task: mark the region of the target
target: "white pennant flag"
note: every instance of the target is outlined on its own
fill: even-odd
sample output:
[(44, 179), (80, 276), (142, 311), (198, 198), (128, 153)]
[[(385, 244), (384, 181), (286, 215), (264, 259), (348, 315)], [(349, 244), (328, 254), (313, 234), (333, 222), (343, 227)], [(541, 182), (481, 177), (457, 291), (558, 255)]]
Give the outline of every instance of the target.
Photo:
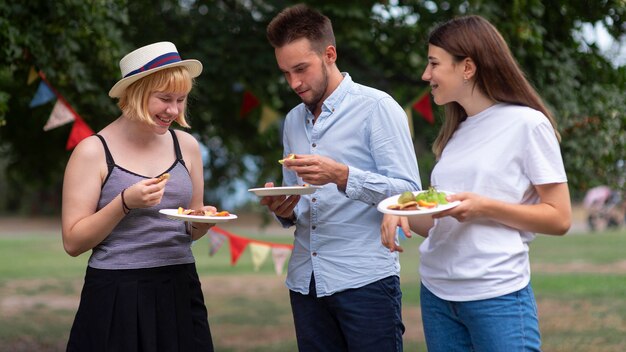
[(281, 275), (283, 270), (283, 267), (284, 263), (291, 253), (291, 249), (284, 247), (273, 247), (272, 249), (272, 253), (275, 269), (277, 275)]
[(61, 99), (57, 99), (51, 114), (47, 122), (43, 128), (44, 131), (46, 131), (74, 121), (75, 119), (74, 113)]
[(253, 266), (255, 271), (259, 271), (260, 268), (266, 259), (268, 255), (271, 248), (267, 244), (250, 243), (249, 245), (251, 250)]

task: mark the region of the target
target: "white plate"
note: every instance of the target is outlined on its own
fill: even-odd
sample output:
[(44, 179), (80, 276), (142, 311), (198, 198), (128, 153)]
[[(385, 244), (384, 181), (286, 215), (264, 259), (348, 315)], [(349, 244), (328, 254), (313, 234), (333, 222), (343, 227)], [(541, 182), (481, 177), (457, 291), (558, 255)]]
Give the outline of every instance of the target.
[(256, 188), (252, 188), (247, 190), (254, 193), (258, 196), (268, 196), (291, 195), (302, 195), (311, 194), (323, 187), (319, 186), (308, 185), (310, 186), (294, 186), (278, 187)]
[[(421, 210), (396, 210), (386, 209), (390, 205), (397, 204), (397, 201), (400, 195), (397, 195), (387, 198), (379, 203), (377, 209), (381, 212), (387, 214), (405, 216), (411, 216), (433, 214), (441, 212), (445, 210), (450, 209), (455, 207), (461, 203), (460, 201), (449, 202), (448, 204), (443, 205), (439, 205), (434, 208), (425, 209)], [(414, 195), (425, 192), (427, 191), (414, 191)], [(449, 195), (453, 194), (451, 192), (441, 191), (437, 192), (442, 192)]]
[(207, 223), (217, 223), (226, 222), (237, 218), (237, 215), (231, 214), (228, 216), (206, 216), (192, 215), (178, 214), (178, 209), (162, 209), (158, 212), (167, 216), (168, 218), (178, 220), (194, 222)]

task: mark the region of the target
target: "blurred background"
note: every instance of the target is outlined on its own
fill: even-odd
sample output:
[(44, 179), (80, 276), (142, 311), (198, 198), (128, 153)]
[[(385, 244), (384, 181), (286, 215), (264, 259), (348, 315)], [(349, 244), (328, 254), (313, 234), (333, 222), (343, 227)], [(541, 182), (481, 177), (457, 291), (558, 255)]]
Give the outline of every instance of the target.
[[(261, 186), (268, 180), (280, 182), (280, 169), (275, 162), (282, 157), (281, 128), (285, 114), (300, 101), (289, 88), (276, 65), (274, 54), (265, 37), (265, 26), (279, 10), (296, 2), (276, 0), (195, 1), (191, 0), (125, 1), (121, 0), (79, 1), (74, 0), (40, 1), (0, 1), (0, 184), (0, 214), (55, 215), (59, 213), (63, 171), (71, 151), (66, 148), (76, 123), (68, 123), (43, 131), (58, 98), (30, 107), (44, 78), (52, 90), (95, 132), (119, 116), (119, 110), (107, 92), (120, 77), (118, 62), (124, 54), (140, 46), (162, 40), (175, 42), (183, 58), (197, 58), (205, 64), (203, 74), (199, 77), (188, 107), (193, 132), (204, 147), (207, 203), (230, 209), (253, 207), (257, 200), (248, 195), (247, 188)], [(430, 99), (421, 76), (426, 64), (427, 34), (436, 24), (458, 15), (477, 14), (485, 16), (501, 31), (526, 74), (555, 114), (563, 138), (562, 149), (572, 195), (580, 202), (587, 190), (602, 184), (620, 191), (624, 186), (626, 143), (626, 3), (622, 0), (582, 1), (521, 0), (507, 1), (346, 0), (342, 1), (306, 1), (332, 19), (337, 40), (339, 69), (350, 73), (355, 81), (387, 91), (411, 114), (410, 121), (423, 184), (427, 187), (434, 160), (430, 148), (441, 123), (442, 109), (432, 104), (433, 120), (411, 107), (422, 98)]]
[[(282, 157), (281, 132), (285, 114), (301, 101), (289, 88), (276, 65), (273, 50), (264, 36), (267, 23), (282, 9), (297, 2), (277, 0), (196, 1), (192, 0), (112, 0), (0, 1), (0, 351), (62, 351), (77, 306), (87, 255), (72, 259), (62, 251), (59, 223), (63, 172), (73, 146), (84, 136), (99, 130), (121, 114), (107, 90), (120, 78), (118, 61), (136, 47), (159, 41), (174, 41), (183, 58), (197, 58), (205, 65), (189, 100), (190, 131), (201, 143), (205, 168), (205, 202), (238, 214), (241, 218), (224, 228), (239, 235), (279, 243), (291, 243), (291, 233), (275, 226), (247, 188), (260, 187), (267, 181), (281, 182), (281, 169), (276, 161)], [(533, 282), (537, 296), (545, 351), (626, 351), (626, 254), (626, 229), (624, 225), (626, 161), (626, 4), (624, 0), (581, 1), (577, 0), (448, 0), (359, 0), (327, 1), (304, 1), (332, 19), (337, 41), (339, 70), (349, 72), (355, 81), (384, 90), (393, 96), (407, 111), (423, 184), (426, 188), (435, 159), (430, 149), (441, 123), (444, 110), (433, 104), (421, 76), (427, 62), (427, 35), (434, 25), (459, 15), (480, 14), (498, 27), (529, 79), (554, 113), (562, 136), (561, 146), (574, 206), (575, 224), (566, 238), (540, 237), (532, 244)], [(194, 246), (217, 351), (295, 351), (295, 340), (283, 274), (277, 275), (269, 262), (256, 273), (246, 253), (236, 266), (230, 265), (227, 245), (213, 256), (208, 256), (206, 237)], [(401, 257), (406, 351), (425, 351), (420, 322), (417, 267), (419, 239), (411, 239)]]

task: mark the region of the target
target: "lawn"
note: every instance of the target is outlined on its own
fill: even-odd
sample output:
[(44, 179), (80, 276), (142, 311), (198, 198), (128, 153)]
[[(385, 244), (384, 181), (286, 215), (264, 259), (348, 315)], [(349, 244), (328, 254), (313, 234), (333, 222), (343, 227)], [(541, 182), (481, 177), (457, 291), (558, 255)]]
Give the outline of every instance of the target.
[[(570, 235), (560, 238), (540, 235), (531, 245), (533, 273), (532, 280), (538, 303), (544, 347), (544, 351), (592, 351), (597, 352), (626, 351), (626, 231)], [(73, 258), (64, 254), (59, 236), (31, 233), (27, 234), (0, 236), (0, 351), (63, 351), (69, 330), (78, 301), (87, 255)], [(271, 258), (258, 271), (254, 272), (248, 248), (235, 266), (231, 266), (229, 248), (227, 244), (213, 257), (208, 256), (208, 240), (202, 239), (193, 246), (209, 312), (209, 319), (217, 351), (295, 351), (296, 349), (287, 291), (283, 284), (284, 276), (275, 275)], [(403, 243), (405, 251), (402, 255), (403, 316), (407, 330), (405, 334), (405, 351), (425, 351), (419, 311), (418, 246), (421, 239), (413, 238)], [(240, 233), (245, 236), (274, 242), (289, 243), (289, 237), (264, 235), (253, 233)]]

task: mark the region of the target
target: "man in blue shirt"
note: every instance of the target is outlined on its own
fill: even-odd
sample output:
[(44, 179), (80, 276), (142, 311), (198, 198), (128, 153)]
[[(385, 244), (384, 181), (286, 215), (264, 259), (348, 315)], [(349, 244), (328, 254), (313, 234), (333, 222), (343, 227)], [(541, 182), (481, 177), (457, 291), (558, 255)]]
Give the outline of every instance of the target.
[(401, 298), (398, 254), (391, 252), (381, 244), (380, 226), (383, 215), (376, 210), (377, 204), (385, 198), (409, 190), (413, 191), (421, 188), (417, 163), (404, 110), (387, 93), (355, 83), (348, 73), (341, 73), (336, 65), (337, 55), (331, 22), (327, 17), (303, 5), (296, 5), (280, 12), (267, 27), (267, 36), (275, 51), (277, 62), (291, 88), (299, 95), (303, 102), (290, 111), (286, 118), (283, 137), (284, 155), (295, 154), (295, 158), (284, 161), (283, 184), (289, 186), (306, 184), (323, 186), (312, 194), (300, 196), (267, 196), (261, 200), (285, 227), (296, 225), (294, 247), (289, 263), (286, 284), (289, 289), (299, 351), (401, 351), (404, 328), (401, 317)]

